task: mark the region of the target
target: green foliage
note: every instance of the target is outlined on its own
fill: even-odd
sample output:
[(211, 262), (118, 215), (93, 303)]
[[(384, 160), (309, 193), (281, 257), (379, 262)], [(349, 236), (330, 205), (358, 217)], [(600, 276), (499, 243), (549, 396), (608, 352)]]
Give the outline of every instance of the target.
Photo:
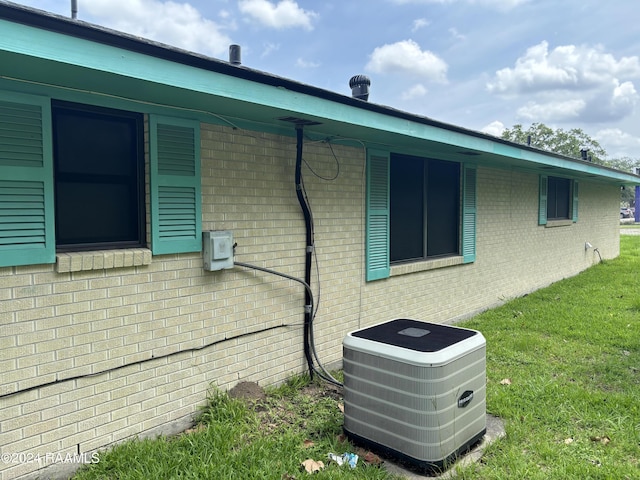
[[(510, 129), (505, 129), (502, 135), (503, 139), (522, 144), (527, 144), (530, 137), (532, 147), (576, 158), (581, 158), (581, 149), (586, 147), (592, 162), (629, 173), (634, 171), (634, 167), (640, 167), (640, 158), (636, 159), (625, 157), (614, 159), (608, 158), (607, 153), (600, 144), (581, 129), (576, 128), (566, 131), (560, 128), (554, 129), (541, 123), (533, 123), (526, 130), (521, 123), (517, 124)], [(635, 206), (635, 189), (627, 188), (621, 191), (621, 206)]]
[(566, 131), (560, 128), (553, 129), (541, 123), (533, 123), (530, 127), (525, 130), (521, 124), (516, 124), (510, 129), (505, 129), (501, 138), (518, 143), (527, 144), (529, 135), (531, 138), (531, 146), (537, 148), (556, 153), (576, 158), (581, 158), (581, 148), (586, 147), (594, 163), (604, 164), (607, 154), (605, 150), (601, 145), (582, 130), (577, 128)]
[[(636, 168), (640, 167), (640, 158), (634, 159), (627, 157), (623, 157), (618, 159), (608, 159), (605, 163), (605, 165), (625, 172), (635, 173)], [(626, 188), (621, 191), (621, 206), (635, 206), (635, 188)]]

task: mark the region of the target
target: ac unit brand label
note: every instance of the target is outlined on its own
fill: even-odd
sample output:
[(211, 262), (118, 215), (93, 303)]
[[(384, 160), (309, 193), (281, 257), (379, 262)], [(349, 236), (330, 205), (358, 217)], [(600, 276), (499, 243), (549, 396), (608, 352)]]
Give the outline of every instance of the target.
[(458, 407), (460, 408), (464, 408), (469, 405), (469, 404), (472, 400), (474, 396), (474, 392), (470, 390), (466, 390), (458, 399)]

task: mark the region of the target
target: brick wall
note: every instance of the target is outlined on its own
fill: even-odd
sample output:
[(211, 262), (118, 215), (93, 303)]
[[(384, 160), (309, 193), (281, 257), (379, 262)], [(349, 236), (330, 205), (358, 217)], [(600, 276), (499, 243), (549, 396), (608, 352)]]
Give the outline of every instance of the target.
[[(0, 268), (0, 396), (21, 389), (25, 392), (0, 398), (0, 433), (2, 452), (63, 453), (91, 452), (132, 436), (176, 431), (188, 424), (212, 384), (226, 390), (243, 379), (271, 385), (303, 370), (302, 333), (304, 291), (299, 284), (283, 278), (243, 268), (205, 273), (200, 254), (152, 256), (148, 249), (125, 252), (97, 252), (59, 255), (57, 265)], [(537, 225), (538, 176), (534, 174), (479, 167), (477, 260), (474, 264), (446, 266), (431, 261), (414, 267), (393, 267), (391, 279), (364, 283), (364, 149), (306, 141), (304, 149), (304, 181), (314, 219), (318, 263), (313, 265), (312, 286), (320, 301), (315, 327), (318, 354), (328, 364), (341, 361), (341, 340), (348, 331), (392, 318), (409, 317), (441, 323), (461, 318), (580, 271), (598, 261), (592, 250), (584, 251), (585, 240), (598, 247), (603, 259), (618, 256), (618, 191), (614, 187), (584, 182), (580, 184), (580, 221), (574, 225), (552, 228)], [(294, 188), (295, 138), (245, 131), (222, 126), (202, 125), (203, 230), (232, 230), (237, 243), (236, 260), (270, 268), (300, 278), (304, 278), (304, 225)], [(16, 478), (45, 466), (46, 462), (19, 465), (0, 463), (0, 480)]]

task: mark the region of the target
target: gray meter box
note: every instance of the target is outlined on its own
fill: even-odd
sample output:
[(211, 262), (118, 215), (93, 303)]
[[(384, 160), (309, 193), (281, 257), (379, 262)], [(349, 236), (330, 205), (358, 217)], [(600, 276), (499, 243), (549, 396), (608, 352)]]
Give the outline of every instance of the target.
[(407, 319), (398, 319), (349, 333), (343, 340), (344, 396), (344, 431), (352, 440), (406, 462), (423, 471), (439, 471), (482, 438), (486, 430), (486, 342), (481, 333), (474, 330)]
[(203, 249), (204, 269), (208, 271), (214, 271), (224, 269), (229, 269), (234, 267), (233, 249), (233, 235), (231, 231), (205, 231), (203, 234)]

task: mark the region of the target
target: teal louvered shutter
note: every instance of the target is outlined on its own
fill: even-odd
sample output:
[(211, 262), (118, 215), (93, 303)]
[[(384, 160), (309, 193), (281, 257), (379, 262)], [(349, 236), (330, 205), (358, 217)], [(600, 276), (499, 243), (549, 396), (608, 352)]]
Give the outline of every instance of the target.
[(572, 193), (572, 221), (577, 223), (578, 219), (578, 196), (579, 184), (577, 180), (573, 180)]
[(461, 242), (462, 246), (461, 251), (464, 263), (470, 263), (475, 261), (476, 257), (476, 234), (477, 212), (477, 195), (476, 191), (477, 175), (477, 170), (476, 165), (466, 163), (463, 167), (463, 195), (462, 218), (462, 237)]
[(163, 117), (150, 116), (150, 161), (152, 250), (153, 254), (163, 254), (201, 251), (202, 244), (201, 231), (201, 201), (200, 144), (200, 135), (199, 122), (195, 121)]
[(539, 212), (538, 225), (547, 225), (547, 207), (548, 185), (548, 180), (547, 176), (541, 175), (539, 179)]
[(54, 221), (51, 119), (50, 100), (46, 98), (16, 94), (0, 94), (0, 267), (49, 263), (55, 263), (55, 242)]
[(389, 180), (390, 156), (388, 152), (368, 151), (367, 175), (366, 216), (366, 280), (371, 281), (386, 278), (390, 276), (389, 253)]

